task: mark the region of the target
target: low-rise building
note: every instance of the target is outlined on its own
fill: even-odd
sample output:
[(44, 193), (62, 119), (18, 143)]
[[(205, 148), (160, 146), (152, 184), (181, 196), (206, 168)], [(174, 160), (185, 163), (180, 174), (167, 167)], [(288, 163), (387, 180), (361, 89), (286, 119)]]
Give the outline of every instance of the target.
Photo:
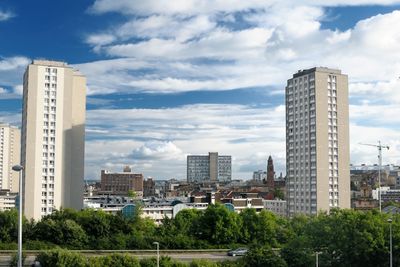
[(155, 180), (154, 182), (153, 178), (150, 177), (143, 181), (143, 195), (144, 197), (148, 197), (155, 196), (156, 194), (156, 189)]
[(16, 201), (18, 194), (19, 193), (14, 193), (9, 190), (0, 190), (0, 211), (3, 211), (10, 210), (14, 208), (16, 208)]
[(267, 172), (262, 170), (257, 170), (259, 171), (254, 171), (253, 174), (253, 180), (258, 181), (262, 181), (266, 180), (267, 176)]
[(137, 196), (143, 196), (143, 174), (139, 173), (133, 173), (130, 167), (126, 166), (122, 172), (112, 173), (106, 170), (101, 170), (101, 193), (104, 194), (127, 195), (132, 191), (136, 193)]
[(277, 215), (284, 217), (287, 216), (286, 200), (276, 199), (272, 200), (263, 200), (264, 206), (265, 209), (270, 211), (276, 214)]

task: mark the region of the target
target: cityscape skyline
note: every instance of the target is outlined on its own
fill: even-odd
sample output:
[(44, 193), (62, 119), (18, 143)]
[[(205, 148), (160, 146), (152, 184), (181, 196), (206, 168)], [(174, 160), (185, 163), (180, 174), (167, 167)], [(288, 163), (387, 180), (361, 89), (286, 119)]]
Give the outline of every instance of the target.
[[(147, 1), (146, 6), (136, 2), (99, 0), (83, 3), (69, 3), (63, 0), (57, 7), (44, 3), (15, 3), (3, 0), (0, 6), (0, 35), (8, 38), (2, 38), (0, 60), (0, 122), (21, 126), (22, 75), (27, 65), (35, 58), (62, 59), (81, 71), (88, 79), (85, 179), (100, 179), (100, 169), (120, 170), (122, 166), (129, 165), (136, 171), (160, 179), (174, 178), (186, 179), (186, 156), (216, 151), (232, 156), (232, 179), (239, 178), (251, 179), (253, 171), (265, 168), (268, 156), (273, 155), (276, 173), (285, 172), (285, 118), (284, 91), (287, 77), (298, 70), (319, 66), (338, 68), (349, 75), (351, 164), (377, 163), (377, 150), (361, 146), (357, 143), (375, 143), (380, 140), (392, 148), (383, 154), (383, 163), (400, 164), (399, 111), (400, 94), (396, 89), (400, 88), (399, 43), (400, 30), (388, 26), (400, 23), (399, 1), (386, 1), (384, 5), (379, 5), (382, 1), (360, 1), (358, 5), (346, 6), (343, 1), (288, 3), (273, 1), (249, 1), (235, 5), (219, 4), (196, 6), (197, 1), (166, 3), (157, 6), (157, 1)], [(31, 21), (36, 28), (37, 35), (28, 31)], [(64, 8), (62, 15), (58, 16), (60, 8)]]

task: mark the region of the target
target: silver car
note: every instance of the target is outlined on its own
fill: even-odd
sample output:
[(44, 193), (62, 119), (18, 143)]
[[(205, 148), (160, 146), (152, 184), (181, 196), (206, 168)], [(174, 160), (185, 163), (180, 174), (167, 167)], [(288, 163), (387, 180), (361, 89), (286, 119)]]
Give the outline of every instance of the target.
[(232, 257), (239, 256), (243, 256), (247, 253), (248, 249), (246, 248), (239, 248), (232, 250), (228, 251), (227, 255), (230, 256), (234, 256)]

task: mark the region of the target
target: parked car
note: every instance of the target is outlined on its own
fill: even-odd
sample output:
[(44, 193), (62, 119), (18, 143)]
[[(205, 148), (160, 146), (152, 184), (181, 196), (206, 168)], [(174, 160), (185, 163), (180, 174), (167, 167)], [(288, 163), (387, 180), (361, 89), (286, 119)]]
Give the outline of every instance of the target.
[(232, 257), (239, 256), (243, 256), (247, 253), (248, 249), (246, 248), (239, 248), (232, 250), (228, 251), (227, 255), (230, 256), (234, 256)]

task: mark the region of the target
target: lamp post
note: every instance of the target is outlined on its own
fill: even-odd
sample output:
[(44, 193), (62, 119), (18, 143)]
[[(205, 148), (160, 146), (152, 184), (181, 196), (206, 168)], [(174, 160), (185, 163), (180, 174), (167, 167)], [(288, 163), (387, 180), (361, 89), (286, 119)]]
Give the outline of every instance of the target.
[(154, 243), (157, 247), (157, 267), (159, 267), (159, 242), (153, 242), (153, 245)]
[(19, 172), (19, 196), (18, 215), (18, 263), (17, 267), (22, 267), (22, 218), (23, 214), (22, 209), (23, 202), (22, 185), (23, 167), (20, 165), (16, 165), (12, 167), (13, 172), (14, 171)]
[(390, 230), (390, 267), (393, 267), (392, 254), (392, 220), (393, 222), (392, 218), (389, 218), (387, 221), (389, 222)]
[(320, 266), (319, 265), (319, 254), (323, 253), (321, 252), (317, 252), (319, 251), (315, 252), (316, 256), (316, 267)]

